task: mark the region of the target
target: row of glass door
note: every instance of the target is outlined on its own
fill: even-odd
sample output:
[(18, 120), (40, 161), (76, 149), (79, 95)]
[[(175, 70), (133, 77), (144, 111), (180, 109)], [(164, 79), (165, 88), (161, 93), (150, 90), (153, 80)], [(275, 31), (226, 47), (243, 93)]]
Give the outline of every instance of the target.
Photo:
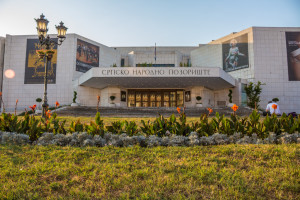
[(128, 107), (182, 107), (183, 105), (183, 90), (133, 90), (129, 90), (128, 93)]

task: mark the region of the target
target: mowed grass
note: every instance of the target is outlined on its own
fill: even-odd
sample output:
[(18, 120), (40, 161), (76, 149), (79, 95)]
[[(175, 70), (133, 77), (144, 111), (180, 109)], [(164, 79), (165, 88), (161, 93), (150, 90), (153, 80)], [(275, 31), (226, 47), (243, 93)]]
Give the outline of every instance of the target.
[[(151, 122), (155, 121), (156, 118), (160, 116), (158, 114), (157, 117), (102, 117), (101, 115), (101, 121), (102, 119), (105, 125), (106, 126), (110, 126), (112, 122), (128, 120), (126, 121), (132, 121), (136, 122), (137, 125), (140, 126), (142, 125), (141, 120), (143, 120), (146, 122), (150, 121)], [(66, 122), (65, 126), (68, 127), (70, 126), (71, 122), (80, 120), (81, 123), (88, 123), (88, 125), (91, 121), (95, 122), (95, 117), (80, 116), (76, 117), (72, 116), (60, 116), (58, 113), (57, 117), (60, 121), (65, 120), (66, 120)], [(193, 121), (194, 123), (200, 120), (200, 114), (199, 117), (188, 117), (187, 115), (187, 123), (191, 124)], [(19, 121), (20, 120), (22, 119), (23, 121), (24, 117), (22, 116), (18, 116)], [(179, 114), (175, 114), (176, 118), (177, 116), (177, 121), (179, 121)], [(38, 116), (34, 116), (37, 118), (41, 118), (41, 116), (39, 114)], [(164, 117), (169, 119), (169, 116), (164, 116)], [(0, 116), (1, 119), (3, 117), (1, 116)]]
[[(142, 125), (141, 120), (143, 120), (146, 122), (150, 121), (151, 122), (155, 121), (156, 117), (101, 117), (101, 119), (104, 123), (106, 127), (107, 126), (111, 125), (112, 122), (118, 121), (122, 121), (126, 120), (128, 121), (132, 121), (136, 122), (138, 126), (140, 126)], [(58, 115), (57, 119), (62, 120), (66, 120), (66, 125), (68, 128), (72, 121), (75, 121), (80, 120), (80, 122), (85, 123), (90, 123), (90, 121), (95, 121), (95, 117), (88, 117), (82, 116), (78, 117), (68, 116), (60, 116)], [(200, 116), (198, 117), (187, 117), (187, 123), (191, 124), (193, 121), (194, 123), (200, 120)], [(179, 114), (175, 115), (177, 118), (178, 121), (179, 119)]]
[(291, 145), (231, 145), (203, 147), (170, 147), (142, 148), (137, 146), (126, 148), (107, 147), (103, 148), (91, 147), (85, 148), (48, 146), (50, 147), (32, 146), (8, 146), (0, 145), (0, 199), (299, 199), (300, 185), (299, 181), (300, 165), (300, 145), (295, 144)]

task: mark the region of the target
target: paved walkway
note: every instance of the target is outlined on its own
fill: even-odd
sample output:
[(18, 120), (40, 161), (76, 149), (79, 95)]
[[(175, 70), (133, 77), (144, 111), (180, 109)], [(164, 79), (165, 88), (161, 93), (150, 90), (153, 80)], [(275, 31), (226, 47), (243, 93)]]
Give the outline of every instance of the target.
[[(169, 116), (173, 114), (177, 114), (176, 108), (130, 108), (110, 107), (100, 107), (99, 109), (101, 116), (116, 117), (155, 117), (161, 114), (165, 116)], [(73, 107), (69, 106), (57, 111), (58, 115), (63, 116), (95, 116), (96, 112), (97, 112), (96, 107), (91, 107), (83, 106)], [(186, 108), (185, 112), (187, 116), (192, 116), (196, 117), (201, 115), (203, 113), (209, 113), (205, 108)], [(216, 112), (218, 112), (222, 115), (223, 114), (229, 116), (233, 112), (231, 108), (213, 108), (214, 113), (213, 111), (212, 115), (215, 115)], [(252, 110), (248, 108), (240, 107), (236, 113), (240, 116), (245, 116), (251, 114)]]

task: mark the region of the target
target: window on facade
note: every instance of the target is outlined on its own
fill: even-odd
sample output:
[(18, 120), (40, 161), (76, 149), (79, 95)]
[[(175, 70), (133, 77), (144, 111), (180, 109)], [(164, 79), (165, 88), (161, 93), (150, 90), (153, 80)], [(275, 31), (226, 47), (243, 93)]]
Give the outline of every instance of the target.
[(121, 60), (121, 67), (124, 67), (125, 65), (125, 59), (123, 57)]
[(175, 67), (175, 64), (159, 64), (145, 63), (138, 63), (140, 64), (136, 64), (136, 67)]
[(241, 105), (243, 106), (247, 106), (247, 96), (245, 88), (247, 85), (245, 84), (241, 84)]

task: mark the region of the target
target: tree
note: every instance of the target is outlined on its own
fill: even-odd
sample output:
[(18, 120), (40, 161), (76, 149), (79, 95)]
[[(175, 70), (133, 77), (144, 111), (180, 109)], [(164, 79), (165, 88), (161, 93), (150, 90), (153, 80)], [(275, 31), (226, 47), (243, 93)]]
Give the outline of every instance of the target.
[(265, 85), (258, 81), (257, 84), (255, 84), (252, 82), (251, 82), (246, 86), (245, 87), (246, 94), (248, 99), (247, 105), (250, 107), (255, 109), (259, 107), (259, 105), (258, 105), (260, 101), (260, 95), (262, 91), (261, 85)]
[(229, 103), (232, 103), (232, 91), (233, 90), (229, 89), (229, 94), (228, 95), (229, 99)]
[(77, 96), (77, 92), (75, 90), (74, 92), (73, 99), (73, 103), (76, 103)]

